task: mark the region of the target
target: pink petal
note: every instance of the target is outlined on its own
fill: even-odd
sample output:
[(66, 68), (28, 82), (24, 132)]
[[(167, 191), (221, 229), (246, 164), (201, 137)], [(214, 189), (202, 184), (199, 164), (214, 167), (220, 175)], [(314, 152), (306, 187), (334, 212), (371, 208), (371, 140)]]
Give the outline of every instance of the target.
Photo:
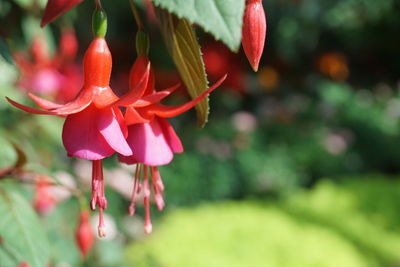
[(120, 161), (130, 164), (133, 163), (143, 163), (147, 165), (154, 166), (159, 166), (167, 164), (173, 159), (173, 152), (164, 134), (160, 125), (157, 120), (153, 120), (149, 123), (135, 124), (128, 127), (128, 136), (127, 141), (130, 146), (134, 152), (133, 156), (128, 158), (124, 157), (120, 157)]
[(70, 156), (73, 156), (90, 160), (99, 160), (112, 155), (115, 151), (107, 142), (98, 129), (96, 117), (98, 116), (98, 110), (92, 105), (81, 112), (67, 116), (64, 124), (62, 136), (64, 146)]
[(180, 139), (171, 125), (166, 119), (158, 117), (154, 118), (158, 121), (163, 131), (165, 137), (171, 148), (174, 153), (182, 153), (184, 150)]
[(126, 139), (128, 135), (128, 131), (127, 126), (125, 123), (124, 117), (121, 111), (118, 107), (112, 107), (115, 114), (117, 120), (123, 133), (125, 139)]
[(119, 122), (115, 113), (114, 109), (110, 108), (105, 108), (97, 111), (98, 115), (96, 116), (98, 129), (109, 145), (117, 152), (125, 156), (129, 156), (132, 155), (132, 151), (125, 139), (124, 134), (122, 130)]

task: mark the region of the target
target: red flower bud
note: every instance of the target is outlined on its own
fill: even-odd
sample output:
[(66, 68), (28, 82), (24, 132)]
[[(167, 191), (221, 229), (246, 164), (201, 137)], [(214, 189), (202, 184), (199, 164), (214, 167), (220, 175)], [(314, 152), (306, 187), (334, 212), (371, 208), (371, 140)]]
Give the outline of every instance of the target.
[(30, 267), (30, 265), (29, 264), (25, 262), (21, 262), (18, 267)]
[(89, 213), (87, 210), (83, 210), (80, 215), (80, 219), (78, 227), (76, 233), (76, 240), (83, 258), (86, 258), (88, 252), (92, 246), (94, 239), (94, 235), (89, 221), (90, 217)]
[(246, 7), (243, 21), (242, 36), (242, 45), (244, 49), (246, 55), (254, 71), (257, 71), (260, 59), (264, 48), (266, 33), (266, 19), (264, 11), (261, 0), (246, 0)]

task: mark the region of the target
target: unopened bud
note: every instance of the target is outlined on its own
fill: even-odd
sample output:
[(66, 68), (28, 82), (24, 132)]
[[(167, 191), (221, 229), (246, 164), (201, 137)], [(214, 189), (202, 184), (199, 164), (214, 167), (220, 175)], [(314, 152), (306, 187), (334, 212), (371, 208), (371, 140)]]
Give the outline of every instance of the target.
[(246, 0), (246, 7), (243, 21), (242, 34), (242, 45), (246, 55), (254, 71), (257, 71), (264, 47), (266, 35), (266, 19), (264, 10), (262, 4), (262, 0)]
[(90, 217), (89, 213), (87, 210), (83, 210), (80, 215), (80, 219), (78, 227), (76, 231), (76, 241), (79, 247), (81, 254), (83, 258), (86, 258), (88, 252), (92, 246), (93, 245), (94, 237), (91, 226), (89, 221)]

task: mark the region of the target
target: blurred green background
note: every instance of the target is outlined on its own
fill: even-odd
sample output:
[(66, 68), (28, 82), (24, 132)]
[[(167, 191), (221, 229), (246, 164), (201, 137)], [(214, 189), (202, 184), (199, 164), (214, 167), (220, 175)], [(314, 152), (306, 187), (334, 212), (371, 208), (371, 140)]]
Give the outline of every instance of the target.
[[(170, 165), (159, 168), (165, 184), (166, 209), (160, 213), (152, 206), (153, 235), (143, 236), (143, 209), (133, 218), (126, 217), (129, 198), (123, 188), (130, 188), (133, 172), (117, 164), (116, 157), (105, 161), (110, 181), (107, 189), (110, 236), (105, 240), (98, 240), (88, 260), (82, 263), (73, 240), (79, 206), (75, 198), (64, 199), (51, 213), (40, 217), (51, 243), (51, 253), (54, 266), (337, 266), (398, 266), (400, 262), (400, 123), (400, 15), (400, 2), (393, 0), (301, 0), (263, 1), (268, 23), (267, 41), (259, 72), (252, 72), (242, 51), (234, 56), (199, 28), (198, 32), (211, 82), (227, 72), (232, 74), (224, 87), (210, 96), (211, 110), (209, 122), (204, 129), (198, 129), (194, 111), (171, 120), (185, 147), (185, 153), (176, 156)], [(65, 157), (60, 138), (62, 121), (55, 118), (28, 115), (10, 106), (2, 96), (8, 96), (29, 104), (24, 92), (16, 87), (17, 67), (3, 58), (0, 62), (0, 128), (0, 140), (2, 144), (1, 167), (10, 166), (17, 156), (8, 142), (13, 141), (23, 148), (28, 157), (27, 169), (52, 176), (61, 171), (74, 177), (80, 189), (87, 193), (89, 188), (84, 177), (90, 177), (90, 169), (80, 161)], [(90, 18), (93, 2), (85, 1), (76, 9), (42, 30), (38, 27), (44, 1), (22, 0), (0, 0), (0, 20), (11, 27), (0, 27), (0, 43), (3, 56), (27, 49), (38, 31), (43, 31), (51, 49), (55, 51), (63, 24), (73, 26), (79, 39), (79, 59), (90, 41)], [(112, 85), (115, 92), (124, 92), (126, 88), (126, 74), (135, 57), (134, 36), (136, 29), (127, 1), (103, 1), (109, 16), (109, 42), (114, 62)], [(151, 59), (157, 70), (159, 89), (170, 86), (178, 79), (172, 62), (162, 42), (157, 26), (149, 21), (147, 26), (151, 34)], [(187, 100), (182, 89), (171, 103)], [(32, 200), (33, 188), (23, 187), (28, 202)], [(144, 19), (147, 13), (144, 7), (139, 10)]]

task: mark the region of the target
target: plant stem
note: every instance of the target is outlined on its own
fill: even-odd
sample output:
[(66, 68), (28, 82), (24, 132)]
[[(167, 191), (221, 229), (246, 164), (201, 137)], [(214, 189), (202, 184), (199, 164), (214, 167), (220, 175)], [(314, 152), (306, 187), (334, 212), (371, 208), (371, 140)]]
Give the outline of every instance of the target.
[(129, 0), (130, 5), (132, 13), (136, 22), (139, 32), (141, 30), (143, 30), (143, 24), (140, 17), (139, 13), (135, 5), (134, 0)]
[(96, 8), (96, 9), (101, 10), (102, 9), (101, 0), (95, 0)]

